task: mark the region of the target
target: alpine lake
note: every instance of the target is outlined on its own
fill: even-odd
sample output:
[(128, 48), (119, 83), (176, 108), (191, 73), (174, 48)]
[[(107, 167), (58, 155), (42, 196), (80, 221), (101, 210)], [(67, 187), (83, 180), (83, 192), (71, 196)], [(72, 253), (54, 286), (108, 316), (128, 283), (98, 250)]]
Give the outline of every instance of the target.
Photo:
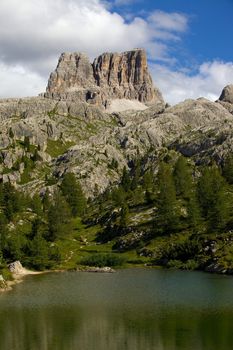
[(25, 277), (23, 282), (13, 287), (12, 291), (0, 294), (0, 350), (71, 350), (75, 349), (88, 350), (185, 350), (233, 350), (233, 277), (197, 272), (191, 272), (157, 269), (126, 269), (111, 273), (65, 272), (61, 273), (51, 273)]

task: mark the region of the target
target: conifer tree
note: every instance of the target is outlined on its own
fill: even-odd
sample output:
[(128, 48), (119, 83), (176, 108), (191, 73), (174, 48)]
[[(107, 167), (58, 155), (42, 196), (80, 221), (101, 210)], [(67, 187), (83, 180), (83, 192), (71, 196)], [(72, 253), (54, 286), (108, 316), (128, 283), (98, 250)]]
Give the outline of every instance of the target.
[(229, 184), (233, 184), (233, 155), (231, 154), (229, 154), (227, 158), (226, 158), (224, 162), (222, 171), (223, 175)]
[(40, 196), (37, 194), (35, 194), (31, 200), (31, 207), (34, 212), (35, 213), (39, 216), (41, 216), (43, 212), (42, 207), (42, 202)]
[(45, 268), (49, 267), (49, 249), (48, 244), (44, 238), (39, 234), (35, 234), (37, 235), (35, 236), (30, 244), (30, 245), (31, 265), (35, 268), (40, 270), (44, 270)]
[(124, 202), (121, 209), (120, 218), (120, 226), (123, 227), (127, 227), (129, 216), (129, 210), (128, 206), (126, 202)]
[(137, 160), (134, 165), (133, 170), (133, 175), (131, 183), (131, 187), (130, 185), (132, 191), (133, 191), (138, 187), (139, 183), (140, 176), (141, 170), (140, 164), (139, 160)]
[(199, 181), (198, 188), (199, 200), (202, 210), (204, 217), (208, 220), (209, 229), (214, 230), (219, 230), (224, 228), (230, 219), (231, 197), (227, 193), (226, 187), (226, 183), (224, 179), (221, 175), (216, 165), (211, 167), (207, 167), (203, 170), (202, 175)]
[(25, 136), (24, 139), (24, 147), (28, 153), (30, 150), (30, 140), (29, 136)]
[(2, 213), (0, 213), (0, 254), (2, 254), (4, 249), (6, 245), (7, 228), (6, 223), (7, 225), (7, 221), (5, 215)]
[(126, 200), (126, 194), (122, 186), (118, 186), (120, 187), (113, 189), (112, 194), (111, 192), (111, 197), (114, 203), (117, 207), (121, 207), (123, 202)]
[(49, 240), (54, 241), (56, 238), (61, 237), (64, 235), (64, 224), (66, 224), (69, 220), (71, 218), (71, 214), (70, 209), (65, 199), (61, 194), (62, 193), (58, 192), (55, 195), (54, 199), (54, 203), (50, 205), (48, 212), (48, 218)]
[(79, 182), (75, 178), (74, 174), (70, 173), (66, 173), (61, 184), (61, 189), (62, 193), (64, 196), (71, 209), (72, 216), (82, 216), (85, 210), (86, 206), (86, 200)]
[(196, 192), (193, 192), (187, 201), (187, 221), (189, 226), (191, 230), (195, 233), (197, 232), (200, 224), (202, 220), (200, 211), (200, 207), (197, 199)]
[(173, 175), (174, 173), (174, 178), (176, 189), (176, 191), (177, 195), (183, 197), (184, 199), (188, 199), (190, 197), (193, 186), (192, 181), (192, 177), (190, 168), (185, 157), (181, 156), (180, 156), (176, 162), (175, 165)]
[(42, 202), (43, 212), (47, 212), (49, 208), (51, 203), (50, 198), (49, 192), (47, 188), (42, 199)]
[(146, 171), (143, 177), (143, 188), (147, 191), (151, 191), (153, 188), (153, 174), (151, 169), (147, 171)]
[(171, 167), (165, 163), (161, 163), (159, 169), (157, 178), (158, 182), (157, 210), (156, 223), (160, 232), (169, 233), (177, 229), (179, 222), (179, 218), (176, 197), (175, 187), (172, 175)]
[(126, 192), (129, 191), (130, 187), (131, 181), (129, 173), (124, 165), (122, 177), (121, 184), (123, 188)]

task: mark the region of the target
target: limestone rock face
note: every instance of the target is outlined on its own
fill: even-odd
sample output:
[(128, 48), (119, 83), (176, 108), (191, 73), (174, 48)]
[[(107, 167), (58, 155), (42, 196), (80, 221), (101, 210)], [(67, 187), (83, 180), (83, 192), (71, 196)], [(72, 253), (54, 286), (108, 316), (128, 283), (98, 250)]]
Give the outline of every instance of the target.
[(81, 89), (90, 87), (95, 84), (92, 66), (88, 58), (85, 54), (81, 53), (62, 53), (59, 59), (57, 67), (55, 71), (51, 73), (46, 91), (52, 93), (58, 92), (63, 93), (69, 91), (73, 91)]
[(148, 70), (146, 54), (144, 50), (137, 49), (139, 50), (130, 51), (119, 54), (117, 53), (105, 53), (95, 59), (93, 65), (94, 75), (97, 85), (107, 91), (109, 97), (122, 98), (138, 100), (145, 103), (161, 99), (161, 95), (154, 89), (152, 79)]
[(149, 103), (164, 102), (161, 93), (153, 85), (152, 79), (147, 66), (147, 59), (145, 51), (141, 49), (120, 53), (104, 53), (94, 60), (92, 65), (85, 54), (79, 53), (63, 53), (60, 58), (56, 70), (50, 76), (46, 90), (45, 97), (54, 98), (61, 100), (78, 100), (81, 102), (86, 102), (102, 106), (106, 108), (110, 105), (112, 100), (117, 99), (137, 100), (143, 103)]

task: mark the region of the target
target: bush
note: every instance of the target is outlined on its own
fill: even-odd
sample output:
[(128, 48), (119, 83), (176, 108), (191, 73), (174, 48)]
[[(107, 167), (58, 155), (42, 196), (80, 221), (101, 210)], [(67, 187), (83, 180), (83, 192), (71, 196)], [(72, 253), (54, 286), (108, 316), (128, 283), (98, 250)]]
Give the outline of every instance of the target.
[(13, 280), (12, 274), (11, 273), (7, 267), (1, 269), (0, 267), (0, 275), (2, 275), (5, 281), (8, 281)]
[(101, 267), (110, 266), (108, 267), (120, 266), (123, 264), (124, 260), (123, 258), (116, 255), (110, 254), (106, 254), (96, 253), (98, 254), (93, 254), (90, 256), (82, 259), (80, 263), (82, 265), (90, 266)]

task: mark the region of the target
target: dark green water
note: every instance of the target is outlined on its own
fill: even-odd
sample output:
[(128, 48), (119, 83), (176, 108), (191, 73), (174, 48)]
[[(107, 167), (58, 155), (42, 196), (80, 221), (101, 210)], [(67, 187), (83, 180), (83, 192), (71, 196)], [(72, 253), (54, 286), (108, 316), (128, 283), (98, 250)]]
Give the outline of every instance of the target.
[(86, 350), (116, 350), (120, 349), (139, 350), (233, 350), (233, 277), (220, 276), (193, 272), (133, 269), (120, 271), (114, 274), (74, 273), (62, 273), (32, 276), (26, 278), (24, 282), (16, 286), (13, 291), (0, 295), (0, 350), (71, 350), (75, 349)]

